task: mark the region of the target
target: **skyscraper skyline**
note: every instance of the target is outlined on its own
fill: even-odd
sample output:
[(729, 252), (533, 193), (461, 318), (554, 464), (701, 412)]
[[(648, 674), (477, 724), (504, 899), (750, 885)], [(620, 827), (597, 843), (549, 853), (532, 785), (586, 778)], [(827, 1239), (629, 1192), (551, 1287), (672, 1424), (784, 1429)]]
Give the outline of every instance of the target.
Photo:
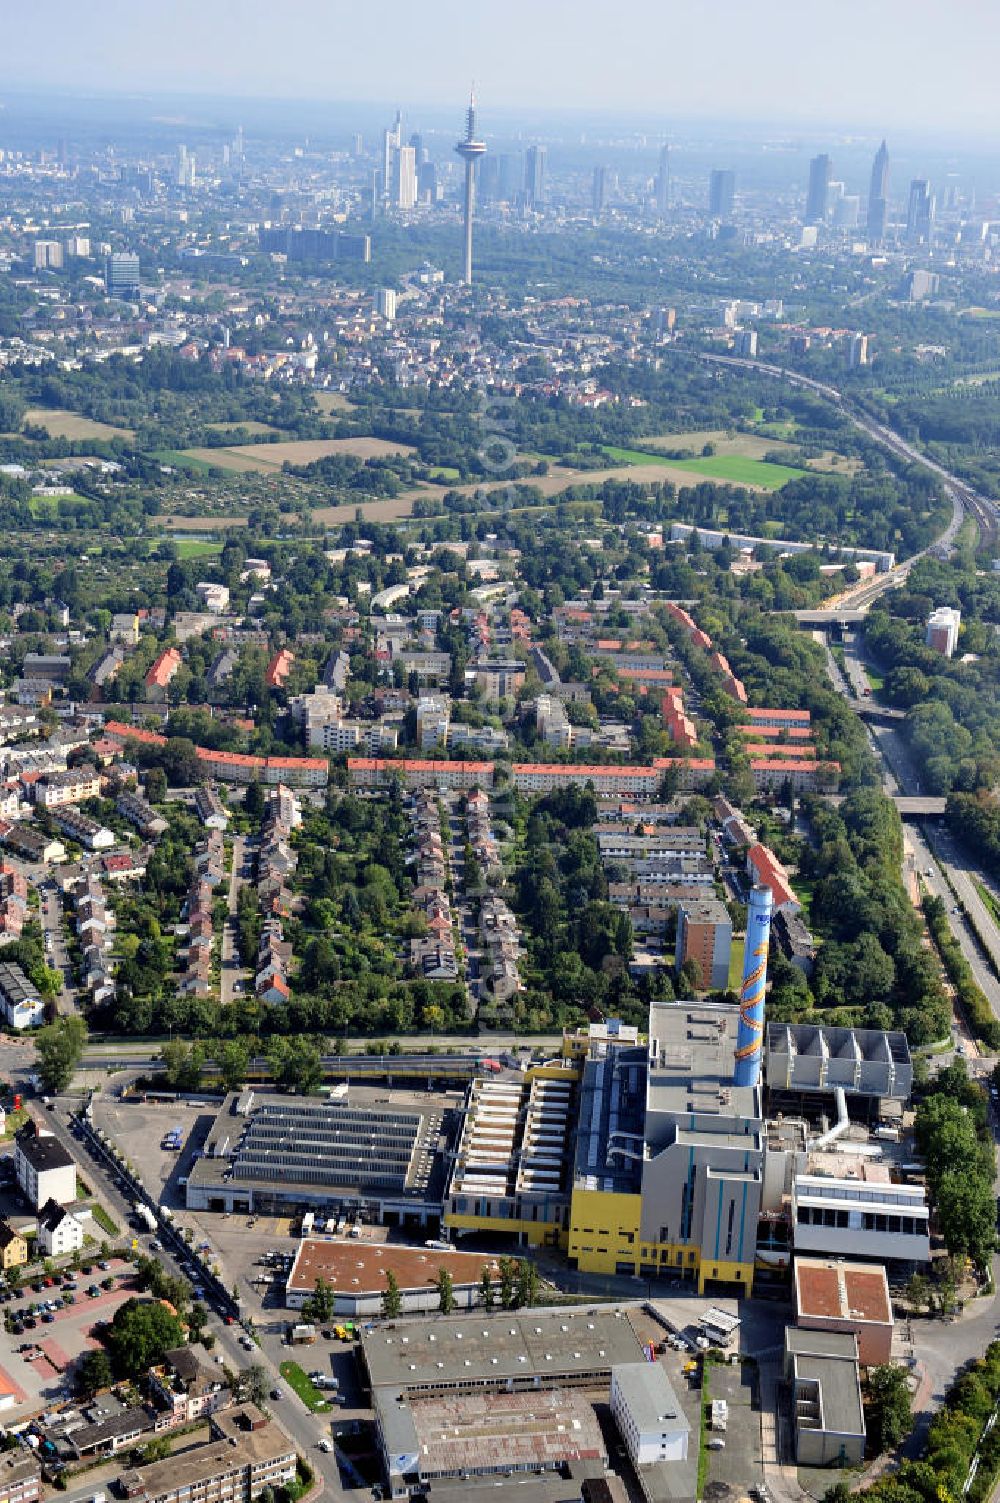
[(885, 239), (888, 211), (889, 156), (885, 139), (884, 138), (873, 161), (870, 182), (867, 221), (868, 242), (875, 244), (881, 243)]
[(475, 170), (477, 161), (487, 152), (486, 144), (476, 138), (476, 104), (474, 85), (470, 91), (470, 99), (466, 117), (466, 137), (457, 143), (454, 149), (463, 158), (465, 165), (464, 202), (464, 283), (471, 287), (473, 278), (473, 227), (475, 188)]
[(824, 152), (811, 159), (810, 164), (805, 220), (805, 224), (818, 224), (824, 222), (828, 214), (832, 165), (830, 156)]

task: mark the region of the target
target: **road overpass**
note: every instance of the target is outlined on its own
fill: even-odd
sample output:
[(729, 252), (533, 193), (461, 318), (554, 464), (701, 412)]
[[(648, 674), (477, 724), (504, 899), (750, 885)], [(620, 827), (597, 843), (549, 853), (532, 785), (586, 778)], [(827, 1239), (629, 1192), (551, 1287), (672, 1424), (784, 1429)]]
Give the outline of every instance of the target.
[(946, 797), (920, 796), (897, 795), (892, 799), (902, 818), (911, 818), (943, 816), (946, 811)]

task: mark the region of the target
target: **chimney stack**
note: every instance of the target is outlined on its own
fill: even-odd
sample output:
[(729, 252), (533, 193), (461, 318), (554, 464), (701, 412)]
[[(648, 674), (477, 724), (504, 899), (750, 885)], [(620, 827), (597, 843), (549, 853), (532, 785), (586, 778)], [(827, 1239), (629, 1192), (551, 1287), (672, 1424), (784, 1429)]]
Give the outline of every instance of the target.
[(740, 1001), (740, 1015), (735, 1055), (734, 1084), (754, 1086), (760, 1082), (763, 1049), (765, 992), (767, 975), (767, 962), (773, 902), (771, 890), (764, 885), (755, 885), (751, 892), (748, 911)]

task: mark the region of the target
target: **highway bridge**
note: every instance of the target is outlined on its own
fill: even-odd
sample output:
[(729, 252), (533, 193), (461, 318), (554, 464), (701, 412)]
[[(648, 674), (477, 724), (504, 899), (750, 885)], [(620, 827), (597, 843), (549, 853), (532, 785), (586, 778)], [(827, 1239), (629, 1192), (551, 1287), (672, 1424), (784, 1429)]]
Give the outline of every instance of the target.
[(911, 818), (943, 816), (946, 810), (946, 797), (897, 795), (892, 799), (902, 818)]

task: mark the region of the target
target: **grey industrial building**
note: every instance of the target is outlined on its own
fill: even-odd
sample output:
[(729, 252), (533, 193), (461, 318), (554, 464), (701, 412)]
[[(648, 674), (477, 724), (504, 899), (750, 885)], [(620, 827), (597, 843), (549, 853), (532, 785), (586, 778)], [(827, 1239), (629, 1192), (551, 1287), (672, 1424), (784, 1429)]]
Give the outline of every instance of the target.
[(438, 1493), (438, 1483), (451, 1479), (460, 1482), (484, 1475), (545, 1472), (593, 1463), (599, 1472), (604, 1459), (601, 1435), (587, 1390), (607, 1390), (613, 1367), (644, 1361), (643, 1348), (625, 1310), (592, 1309), (479, 1312), (432, 1321), (398, 1320), (362, 1331), (362, 1368), (372, 1393), (378, 1444), (390, 1497)]
[(778, 1093), (832, 1093), (841, 1087), (846, 1095), (880, 1101), (907, 1101), (912, 1094), (913, 1068), (908, 1042), (904, 1033), (798, 1024), (770, 1023), (766, 1031), (766, 1079), (772, 1098)]
[(388, 1099), (385, 1091), (354, 1089), (351, 1100), (312, 1102), (268, 1092), (245, 1091), (228, 1095), (206, 1141), (204, 1153), (191, 1169), (185, 1194), (188, 1209), (286, 1215), (301, 1209), (343, 1213), (360, 1211), (371, 1221), (422, 1227), (439, 1223), (444, 1188), (446, 1128), (444, 1112), (407, 1098)]

